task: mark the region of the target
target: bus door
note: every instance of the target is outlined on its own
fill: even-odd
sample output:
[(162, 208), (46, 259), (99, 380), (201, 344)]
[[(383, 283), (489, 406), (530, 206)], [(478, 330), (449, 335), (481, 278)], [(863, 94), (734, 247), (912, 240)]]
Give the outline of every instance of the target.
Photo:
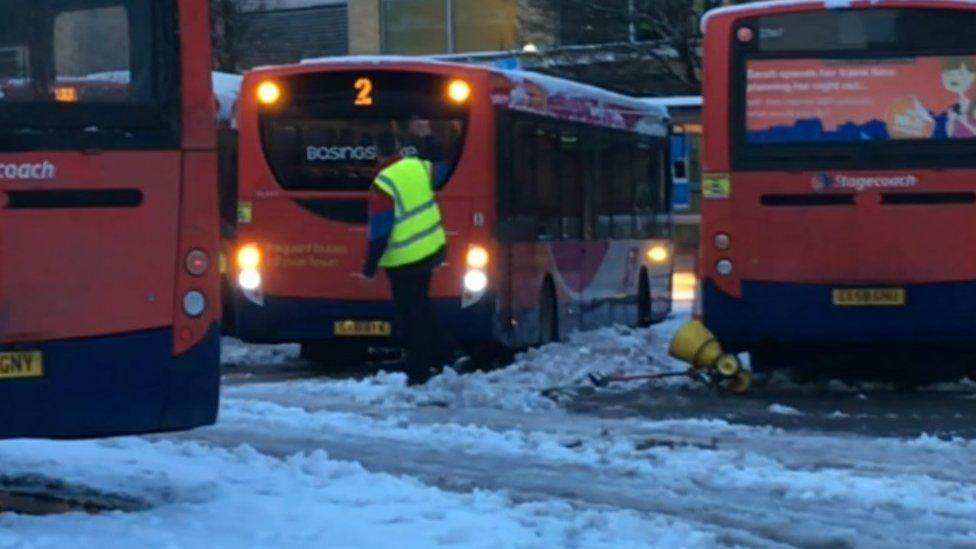
[(609, 321), (610, 313), (603, 295), (606, 291), (605, 280), (601, 280), (600, 272), (610, 247), (610, 241), (613, 230), (612, 199), (612, 186), (613, 156), (612, 143), (606, 139), (599, 136), (586, 145), (590, 153), (586, 159), (589, 169), (585, 170), (587, 181), (588, 212), (589, 216), (582, 248), (583, 254), (583, 268), (581, 272), (583, 293), (582, 298), (583, 317), (582, 321), (584, 328), (590, 329), (606, 325)]

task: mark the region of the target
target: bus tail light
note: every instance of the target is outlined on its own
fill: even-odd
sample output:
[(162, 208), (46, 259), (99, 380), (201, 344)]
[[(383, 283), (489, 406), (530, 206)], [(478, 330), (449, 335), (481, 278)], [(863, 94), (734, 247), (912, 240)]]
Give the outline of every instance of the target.
[(205, 295), (201, 292), (195, 290), (191, 290), (184, 295), (183, 300), (183, 308), (186, 315), (192, 318), (198, 318), (206, 311), (207, 305), (207, 301)]
[(734, 267), (733, 262), (728, 259), (720, 259), (716, 264), (716, 271), (721, 275), (725, 276), (729, 276), (733, 273)]
[(193, 276), (198, 277), (203, 276), (209, 268), (210, 264), (209, 256), (203, 250), (195, 249), (187, 254), (185, 261), (187, 272)]
[(731, 238), (728, 234), (724, 233), (717, 233), (714, 238), (713, 241), (715, 248), (721, 251), (728, 250), (731, 246)]

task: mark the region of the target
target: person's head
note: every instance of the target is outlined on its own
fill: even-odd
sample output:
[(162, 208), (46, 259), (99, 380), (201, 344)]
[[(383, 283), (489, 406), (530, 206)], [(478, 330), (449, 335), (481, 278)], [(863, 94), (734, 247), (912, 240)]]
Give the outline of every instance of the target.
[(385, 132), (378, 135), (375, 142), (378, 161), (384, 161), (398, 155), (400, 150), (395, 134), (392, 132)]
[(948, 57), (943, 61), (942, 68), (942, 81), (944, 86), (948, 91), (959, 94), (968, 92), (976, 82), (976, 61), (970, 57), (957, 57)]

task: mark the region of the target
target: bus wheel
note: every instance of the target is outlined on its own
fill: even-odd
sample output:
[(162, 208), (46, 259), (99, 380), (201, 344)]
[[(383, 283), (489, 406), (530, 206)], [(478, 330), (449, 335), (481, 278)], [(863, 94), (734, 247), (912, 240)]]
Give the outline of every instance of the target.
[(650, 327), (653, 323), (653, 305), (648, 276), (646, 271), (642, 271), (640, 277), (638, 292), (638, 327), (643, 328)]
[(544, 286), (541, 297), (540, 304), (539, 335), (538, 341), (540, 346), (559, 341), (558, 312), (554, 287), (551, 281), (548, 279)]
[(307, 361), (331, 370), (344, 370), (364, 367), (369, 359), (369, 348), (363, 345), (344, 342), (316, 342), (312, 343), (302, 343), (301, 348), (301, 358)]

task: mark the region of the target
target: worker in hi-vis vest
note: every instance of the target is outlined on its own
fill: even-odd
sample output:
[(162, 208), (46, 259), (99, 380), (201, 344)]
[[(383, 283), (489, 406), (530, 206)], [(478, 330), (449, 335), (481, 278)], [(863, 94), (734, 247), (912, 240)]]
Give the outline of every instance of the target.
[[(390, 281), (393, 297), (406, 343), (408, 384), (425, 384), (429, 378), (454, 359), (454, 344), (435, 315), (429, 295), (432, 273), (445, 261), (447, 239), (435, 193), (446, 183), (449, 168), (445, 162), (412, 157), (401, 157), (395, 131), (380, 136), (376, 145), (379, 162), (379, 170), (370, 189), (369, 208), (369, 246), (362, 275), (369, 281), (373, 280), (378, 267), (384, 268)], [(414, 119), (410, 125), (412, 133), (432, 144), (433, 139), (429, 121)]]

